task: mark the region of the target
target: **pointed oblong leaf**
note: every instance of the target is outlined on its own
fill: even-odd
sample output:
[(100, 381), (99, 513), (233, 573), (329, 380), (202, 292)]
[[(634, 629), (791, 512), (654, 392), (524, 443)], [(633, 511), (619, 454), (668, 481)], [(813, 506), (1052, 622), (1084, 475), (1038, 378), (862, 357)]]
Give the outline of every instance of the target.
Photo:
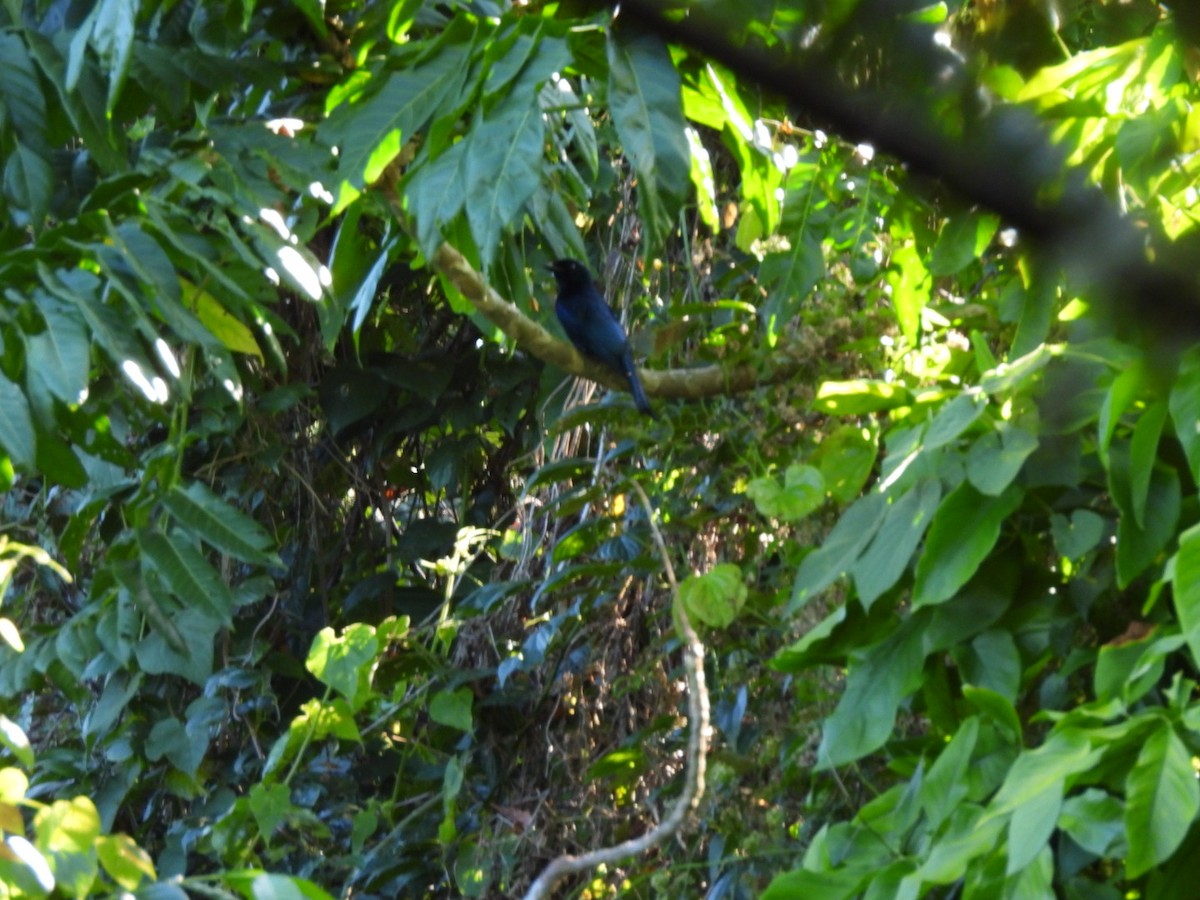
[(255, 521), (228, 504), (197, 481), (184, 488), (173, 487), (162, 502), (176, 520), (189, 528), (211, 546), (242, 561), (268, 567), (281, 565), (280, 560), (274, 552), (272, 539)]
[(533, 194), (538, 184), (542, 167), (545, 126), (543, 115), (534, 96), (512, 96), (477, 120), (467, 140), (464, 195), (470, 198), (466, 205), (468, 221), (485, 269), (490, 267), (502, 233), (523, 215), (525, 204)]
[(644, 243), (649, 246), (658, 246), (675, 225), (675, 216), (686, 198), (691, 163), (682, 110), (681, 83), (679, 74), (663, 41), (652, 35), (613, 28), (607, 46), (609, 68), (608, 101), (614, 124), (624, 152), (636, 173), (639, 212), (646, 225)]
[(8, 454), (15, 468), (28, 470), (34, 467), (36, 455), (36, 444), (34, 428), (29, 404), (24, 392), (16, 385), (0, 374), (0, 447)]
[(1125, 830), (1130, 849), (1126, 862), (1128, 878), (1136, 878), (1167, 860), (1182, 843), (1200, 810), (1200, 791), (1188, 748), (1169, 724), (1165, 720), (1143, 743), (1136, 762), (1126, 778)]
[(138, 543), (144, 560), (150, 563), (173, 593), (187, 606), (198, 608), (225, 624), (230, 624), (234, 601), (229, 588), (196, 547), (177, 533), (168, 534), (148, 528), (138, 532)]

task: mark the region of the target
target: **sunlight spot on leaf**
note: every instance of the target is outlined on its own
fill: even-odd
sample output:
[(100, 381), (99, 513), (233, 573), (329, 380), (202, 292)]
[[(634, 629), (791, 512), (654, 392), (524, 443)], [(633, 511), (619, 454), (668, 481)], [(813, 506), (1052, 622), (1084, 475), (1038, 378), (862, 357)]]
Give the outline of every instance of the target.
[(151, 380), (136, 361), (127, 358), (121, 365), (122, 370), (125, 374), (144, 395), (151, 402), (159, 404), (165, 403), (169, 396), (166, 382), (156, 375)]
[(322, 298), (322, 284), (329, 281), (330, 277), (327, 270), (322, 273), (314, 269), (297, 250), (288, 246), (279, 248), (277, 255), (284, 269), (307, 296), (314, 301)]
[(292, 233), (283, 219), (282, 215), (276, 210), (269, 208), (263, 208), (259, 210), (259, 216), (262, 221), (273, 229), (282, 239), (287, 240), (292, 239)]
[(176, 357), (167, 343), (161, 337), (156, 339), (155, 344), (155, 348), (160, 359), (173, 378), (180, 379), (181, 372)]

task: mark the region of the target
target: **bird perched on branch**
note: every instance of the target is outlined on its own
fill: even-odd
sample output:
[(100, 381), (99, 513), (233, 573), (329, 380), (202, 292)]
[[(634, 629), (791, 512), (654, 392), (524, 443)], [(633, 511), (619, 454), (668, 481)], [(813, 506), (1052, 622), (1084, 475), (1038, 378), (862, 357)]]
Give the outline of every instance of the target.
[(557, 283), (556, 313), (566, 335), (581, 353), (624, 377), (628, 384), (639, 412), (654, 416), (633, 364), (628, 338), (624, 329), (595, 284), (587, 267), (574, 259), (558, 259), (547, 267), (553, 273)]

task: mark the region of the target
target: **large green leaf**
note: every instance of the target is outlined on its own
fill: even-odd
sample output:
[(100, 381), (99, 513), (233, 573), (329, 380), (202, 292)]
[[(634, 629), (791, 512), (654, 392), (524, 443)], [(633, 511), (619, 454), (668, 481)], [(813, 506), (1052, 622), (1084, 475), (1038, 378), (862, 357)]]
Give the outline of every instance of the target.
[(657, 250), (675, 226), (675, 215), (686, 198), (691, 161), (682, 112), (681, 85), (679, 75), (664, 44), (656, 36), (618, 28), (610, 30), (607, 48), (609, 67), (608, 104), (622, 149), (637, 176), (638, 211), (644, 226), (643, 248)]
[(850, 569), (860, 601), (866, 607), (896, 583), (907, 568), (912, 556), (930, 524), (941, 500), (941, 488), (937, 478), (923, 480), (897, 500), (890, 502), (882, 524), (865, 552), (855, 561)]
[(1179, 548), (1175, 561), (1173, 601), (1182, 631), (1194, 663), (1200, 666), (1200, 524), (1183, 532), (1179, 539)]
[(249, 563), (265, 566), (277, 566), (281, 563), (272, 550), (273, 542), (269, 535), (252, 519), (230, 506), (197, 481), (184, 488), (173, 487), (162, 501), (174, 518), (216, 549)]
[(212, 618), (227, 625), (231, 622), (234, 601), (229, 588), (196, 547), (175, 531), (169, 534), (147, 527), (138, 532), (138, 543), (144, 560), (152, 565), (170, 589), (185, 605), (202, 609)]
[(869, 649), (858, 659), (852, 660), (846, 679), (846, 688), (834, 712), (826, 719), (818, 754), (818, 769), (824, 769), (852, 762), (881, 747), (891, 733), (900, 701), (919, 687), (924, 660), (922, 629), (924, 622), (911, 616), (884, 642)]
[(819, 548), (804, 558), (797, 573), (788, 610), (792, 612), (849, 570), (885, 519), (886, 499), (883, 494), (873, 493), (860, 499), (847, 510)]
[(0, 375), (0, 446), (8, 455), (17, 469), (30, 470), (34, 465), (36, 451), (35, 434), (29, 404), (23, 391), (9, 380)]
[(387, 165), (398, 155), (403, 144), (412, 140), (420, 129), (436, 115), (447, 101), (458, 101), (457, 93), (469, 68), (470, 44), (441, 46), (415, 67), (401, 73), (383, 69), (374, 75), (382, 84), (362, 102), (339, 105), (320, 128), (318, 134), (321, 140), (339, 147), (339, 173), (350, 190), (341, 192), (333, 211), (340, 211), (366, 185), (377, 180)]
[(1146, 739), (1126, 780), (1125, 822), (1129, 853), (1126, 863), (1128, 876), (1136, 878), (1167, 860), (1180, 845), (1200, 812), (1200, 793), (1188, 748), (1168, 723), (1164, 720)]
[(47, 112), (46, 103), (30, 53), (21, 35), (13, 31), (0, 31), (0, 101), (21, 143), (40, 155), (48, 150), (46, 131)]
[(543, 163), (544, 119), (535, 96), (514, 95), (489, 112), (480, 115), (466, 140), (467, 148), (464, 162), (466, 209), (468, 220), (485, 269), (489, 268), (495, 257), (501, 234), (518, 220), (538, 184)]
[(913, 602), (915, 607), (945, 602), (969, 580), (996, 544), (1002, 523), (1021, 504), (1023, 492), (1013, 484), (997, 497), (984, 496), (966, 481), (949, 495), (935, 514), (923, 552), (917, 566)]

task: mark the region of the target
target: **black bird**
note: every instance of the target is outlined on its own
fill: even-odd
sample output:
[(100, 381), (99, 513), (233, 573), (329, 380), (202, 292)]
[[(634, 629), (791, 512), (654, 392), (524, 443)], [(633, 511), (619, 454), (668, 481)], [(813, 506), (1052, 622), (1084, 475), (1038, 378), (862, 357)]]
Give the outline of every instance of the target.
[(595, 284), (588, 269), (578, 261), (571, 259), (559, 259), (547, 266), (557, 281), (556, 313), (566, 335), (581, 353), (623, 376), (628, 383), (637, 408), (644, 414), (654, 415), (646, 397), (634, 366), (626, 332)]

